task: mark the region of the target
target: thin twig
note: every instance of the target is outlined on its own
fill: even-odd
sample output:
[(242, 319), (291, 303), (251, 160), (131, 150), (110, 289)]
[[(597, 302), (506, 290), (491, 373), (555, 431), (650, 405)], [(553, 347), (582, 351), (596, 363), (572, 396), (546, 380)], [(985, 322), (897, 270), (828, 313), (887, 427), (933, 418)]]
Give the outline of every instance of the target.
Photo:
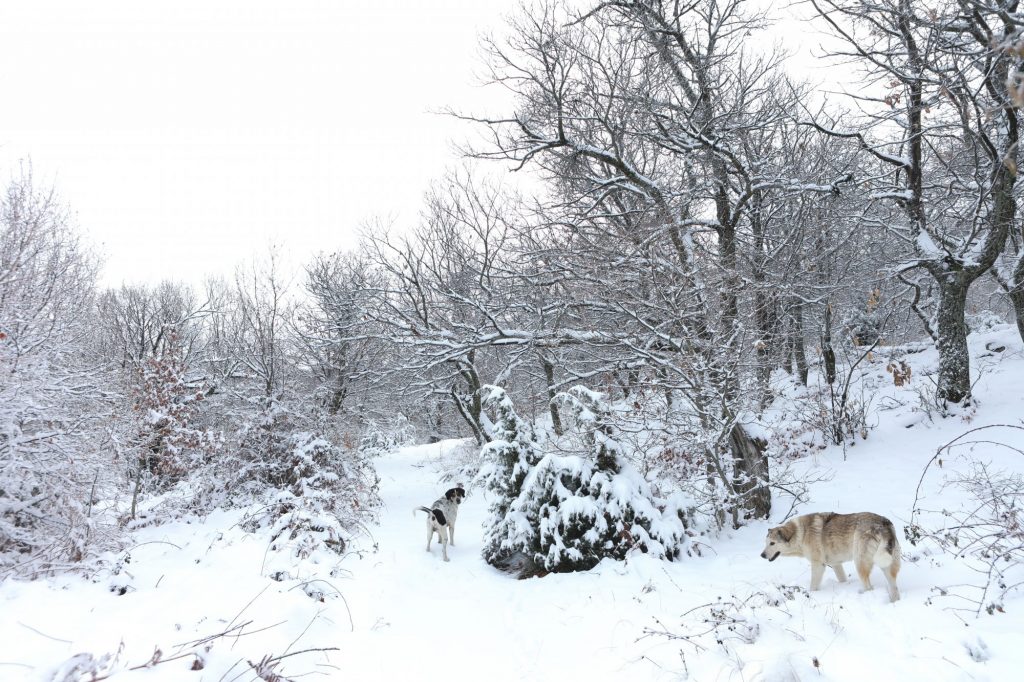
[(71, 645), (72, 641), (63, 639), (48, 635), (44, 633), (33, 627), (18, 621), (18, 624), (27, 629), (39, 635), (51, 640)]

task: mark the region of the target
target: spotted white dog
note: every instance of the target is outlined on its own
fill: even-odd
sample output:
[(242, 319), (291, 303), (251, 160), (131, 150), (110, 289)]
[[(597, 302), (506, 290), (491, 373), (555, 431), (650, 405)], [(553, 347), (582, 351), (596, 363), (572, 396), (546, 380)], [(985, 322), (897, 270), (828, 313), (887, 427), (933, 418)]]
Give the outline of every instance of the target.
[(420, 511), (427, 512), (427, 523), (428, 537), (426, 550), (430, 552), (430, 547), (435, 531), (438, 535), (444, 561), (448, 562), (447, 549), (448, 544), (454, 545), (454, 529), (459, 506), (466, 495), (463, 485), (459, 483), (455, 488), (450, 489), (429, 508), (421, 506), (414, 509), (413, 514)]

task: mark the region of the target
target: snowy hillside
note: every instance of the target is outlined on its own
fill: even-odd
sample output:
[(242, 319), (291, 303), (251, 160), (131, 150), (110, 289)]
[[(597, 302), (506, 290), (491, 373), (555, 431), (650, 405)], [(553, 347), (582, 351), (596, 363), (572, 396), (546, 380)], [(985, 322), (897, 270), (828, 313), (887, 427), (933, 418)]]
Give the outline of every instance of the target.
[[(759, 522), (721, 535), (694, 538), (703, 555), (667, 563), (636, 554), (624, 562), (605, 561), (593, 571), (516, 581), (485, 564), (480, 557), (487, 504), (481, 491), (472, 489), (460, 512), (450, 563), (442, 562), (438, 546), (426, 553), (423, 515), (412, 516), (413, 507), (431, 504), (450, 484), (439, 480), (465, 446), (457, 440), (406, 448), (377, 460), (384, 506), (373, 534), (337, 563), (319, 555), (287, 567), (267, 549), (267, 538), (240, 529), (241, 511), (140, 529), (129, 550), (109, 557), (106, 569), (87, 578), (67, 576), (31, 582), (8, 580), (0, 586), (0, 680), (255, 680), (308, 679), (451, 680), (686, 679), (701, 680), (1011, 680), (1024, 668), (1024, 593), (1012, 593), (1000, 608), (974, 616), (970, 586), (982, 582), (975, 565), (925, 543), (914, 547), (903, 538), (920, 480), (924, 509), (958, 511), (971, 503), (968, 494), (945, 478), (968, 471), (968, 456), (1018, 474), (1024, 471), (1024, 455), (994, 443), (1024, 447), (1024, 354), (1015, 330), (1005, 325), (971, 337), (977, 380), (975, 405), (947, 418), (928, 417), (913, 388), (934, 372), (938, 356), (930, 350), (906, 356), (914, 375), (909, 385), (895, 387), (880, 357), (864, 363), (862, 381), (878, 387), (871, 403), (873, 430), (852, 447), (824, 449), (795, 463), (818, 481), (797, 511), (874, 511), (894, 519), (903, 547), (902, 600), (890, 605), (883, 589), (860, 595), (856, 579), (841, 585), (829, 571), (820, 592), (808, 594), (809, 564), (800, 558), (767, 563), (759, 557), (768, 523)], [(992, 425), (1014, 426), (975, 431), (960, 441), (977, 445), (944, 451), (922, 479), (922, 472), (939, 448), (969, 431)], [(777, 499), (775, 522), (787, 513), (790, 501)], [(922, 526), (934, 527), (941, 514), (922, 517)], [(291, 576), (278, 582), (269, 577), (286, 568)]]

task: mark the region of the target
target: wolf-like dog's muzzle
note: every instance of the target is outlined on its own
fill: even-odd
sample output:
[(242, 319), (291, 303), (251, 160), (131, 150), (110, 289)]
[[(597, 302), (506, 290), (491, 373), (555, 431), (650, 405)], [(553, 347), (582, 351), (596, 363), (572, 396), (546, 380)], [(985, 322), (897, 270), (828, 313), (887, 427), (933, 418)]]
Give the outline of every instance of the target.
[(766, 559), (770, 562), (774, 561), (776, 559), (780, 556), (781, 552), (777, 552), (772, 556), (769, 558), (766, 553), (767, 552), (762, 552), (760, 556)]

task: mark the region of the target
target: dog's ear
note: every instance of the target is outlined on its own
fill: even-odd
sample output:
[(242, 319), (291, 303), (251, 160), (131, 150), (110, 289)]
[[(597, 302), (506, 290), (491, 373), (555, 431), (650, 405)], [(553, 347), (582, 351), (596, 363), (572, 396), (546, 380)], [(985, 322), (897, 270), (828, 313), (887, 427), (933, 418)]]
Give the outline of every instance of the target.
[(795, 532), (793, 528), (789, 527), (787, 523), (787, 525), (780, 526), (772, 529), (783, 542), (789, 542), (792, 538)]
[(446, 499), (450, 501), (455, 500), (458, 496), (460, 492), (458, 488), (453, 488), (448, 490), (445, 494)]

